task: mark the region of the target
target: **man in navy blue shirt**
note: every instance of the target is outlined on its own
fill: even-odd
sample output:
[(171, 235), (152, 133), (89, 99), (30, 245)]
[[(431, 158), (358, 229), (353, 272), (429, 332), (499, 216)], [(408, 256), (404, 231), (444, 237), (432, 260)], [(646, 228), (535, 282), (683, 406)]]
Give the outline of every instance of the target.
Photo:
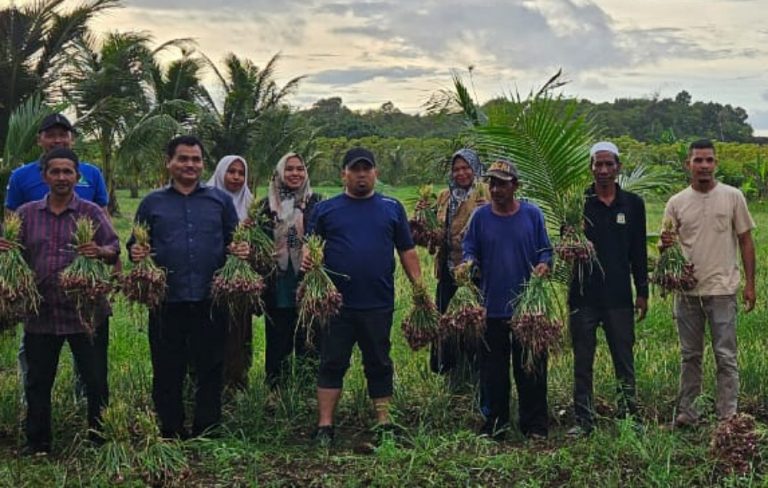
[[(43, 178), (43, 169), (39, 159), (24, 165), (12, 171), (6, 190), (5, 203), (6, 211), (15, 211), (22, 205), (29, 202), (41, 200), (49, 193), (49, 187)], [(39, 127), (37, 141), (42, 150), (43, 155), (55, 148), (71, 149), (74, 142), (74, 128), (68, 119), (60, 113), (45, 116)], [(80, 176), (74, 189), (79, 198), (95, 203), (106, 210), (108, 199), (105, 182), (99, 168), (91, 164), (80, 161), (78, 167)], [(28, 367), (23, 339), (18, 354), (22, 382), (26, 383)], [(76, 363), (73, 361), (75, 376), (75, 390), (78, 395), (85, 397), (85, 387)], [(97, 360), (107, 363), (108, 336), (105, 336)]]
[(489, 178), (491, 204), (477, 209), (471, 218), (463, 242), (464, 266), (475, 265), (479, 271), (487, 318), (484, 344), (481, 348), (481, 407), (486, 420), (480, 433), (501, 439), (509, 426), (510, 371), (509, 366), (511, 355), (518, 395), (519, 429), (528, 438), (545, 438), (548, 433), (547, 382), (547, 359), (545, 355), (535, 358), (532, 373), (523, 368), (523, 347), (510, 332), (509, 321), (513, 312), (512, 304), (533, 272), (541, 276), (548, 273), (551, 260), (551, 247), (547, 234), (542, 212), (533, 204), (517, 200), (514, 195), (519, 186), (517, 168), (510, 162), (500, 159), (491, 165), (485, 175)]
[[(219, 189), (201, 184), (200, 179), (203, 168), (203, 145), (194, 136), (179, 136), (168, 143), (166, 165), (171, 177), (171, 184), (146, 196), (139, 205), (135, 219), (149, 227), (150, 246), (137, 245), (132, 236), (127, 245), (132, 262), (140, 261), (151, 253), (156, 263), (167, 270), (167, 289), (164, 303), (150, 313), (149, 338), (153, 371), (153, 397), (163, 437), (186, 438), (182, 389), (188, 359), (195, 368), (196, 392), (192, 435), (196, 437), (220, 422), (224, 348), (228, 322), (222, 310), (211, 305), (210, 286), (214, 272), (224, 264), (226, 252), (233, 232), (238, 223), (238, 217), (231, 197)], [(248, 244), (229, 248), (232, 253), (242, 258), (248, 258)]]
[[(377, 427), (390, 428), (389, 405), (393, 392), (393, 367), (390, 355), (390, 335), (395, 296), (394, 277), (396, 251), (408, 278), (414, 283), (421, 279), (420, 267), (404, 209), (400, 202), (375, 192), (374, 187), (378, 175), (373, 154), (364, 148), (354, 148), (347, 152), (343, 160), (344, 193), (317, 204), (310, 220), (309, 232), (320, 236), (326, 241), (324, 263), (343, 298), (342, 312), (332, 319), (324, 331), (321, 345), (317, 392), (319, 413), (318, 427), (313, 438), (322, 443), (330, 443), (334, 438), (333, 415), (342, 392), (343, 378), (348, 368), (353, 347), (356, 342), (361, 350), (368, 391), (376, 409)], [(309, 264), (305, 259), (303, 268)]]

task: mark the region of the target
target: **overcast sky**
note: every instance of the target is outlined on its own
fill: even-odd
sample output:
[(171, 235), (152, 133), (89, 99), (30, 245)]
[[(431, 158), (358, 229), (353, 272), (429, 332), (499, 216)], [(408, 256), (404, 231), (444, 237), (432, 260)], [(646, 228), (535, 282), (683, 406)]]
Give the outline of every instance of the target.
[(756, 132), (768, 136), (768, 0), (382, 0), (362, 1), (340, 0), (125, 0), (125, 8), (100, 16), (94, 25), (98, 31), (135, 29), (149, 31), (159, 43), (175, 37), (194, 37), (202, 51), (217, 62), (230, 51), (262, 65), (278, 50), (283, 56), (278, 68), (278, 80), (307, 75), (292, 103), (307, 107), (320, 97), (339, 96), (352, 108), (377, 107), (388, 100), (407, 112), (419, 112), (431, 93), (450, 86), (450, 72), (474, 66), (474, 81), (480, 101), (516, 90), (527, 92), (561, 67), (571, 82), (565, 89), (567, 94), (600, 101), (623, 97), (653, 96), (670, 97), (685, 88), (695, 100), (713, 101), (746, 107)]

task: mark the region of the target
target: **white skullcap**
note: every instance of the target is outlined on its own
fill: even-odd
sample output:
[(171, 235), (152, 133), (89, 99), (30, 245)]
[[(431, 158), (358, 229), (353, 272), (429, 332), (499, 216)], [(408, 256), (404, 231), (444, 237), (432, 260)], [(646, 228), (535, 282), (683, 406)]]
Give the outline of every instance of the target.
[(616, 145), (610, 142), (605, 141), (601, 141), (593, 145), (590, 149), (590, 157), (593, 157), (597, 152), (604, 151), (610, 152), (616, 156), (619, 156), (619, 151)]

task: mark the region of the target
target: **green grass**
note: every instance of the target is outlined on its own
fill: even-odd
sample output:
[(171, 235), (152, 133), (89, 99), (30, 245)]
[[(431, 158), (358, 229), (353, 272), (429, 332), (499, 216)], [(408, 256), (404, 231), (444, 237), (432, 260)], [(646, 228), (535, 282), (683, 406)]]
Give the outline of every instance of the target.
[[(713, 427), (713, 356), (708, 346), (705, 357), (705, 392), (700, 402), (709, 416), (707, 425), (693, 432), (669, 432), (662, 427), (673, 418), (679, 368), (679, 352), (670, 301), (653, 297), (648, 318), (637, 326), (636, 364), (638, 392), (644, 427), (639, 433), (629, 423), (613, 421), (614, 380), (609, 355), (601, 333), (595, 368), (595, 396), (601, 418), (594, 436), (573, 442), (563, 435), (571, 425), (572, 358), (568, 346), (550, 361), (549, 394), (552, 427), (550, 440), (532, 444), (515, 435), (501, 444), (478, 438), (474, 433), (480, 422), (473, 394), (451, 392), (442, 378), (429, 373), (427, 352), (411, 353), (398, 328), (405, 307), (406, 280), (398, 268), (398, 300), (392, 336), (396, 370), (395, 419), (407, 430), (401, 442), (386, 442), (372, 453), (360, 452), (373, 416), (357, 351), (345, 383), (345, 392), (337, 413), (339, 445), (329, 451), (312, 447), (306, 442), (316, 417), (312, 371), (298, 368), (282, 394), (272, 399), (263, 385), (264, 339), (262, 319), (255, 319), (254, 366), (250, 372), (250, 388), (225, 402), (224, 436), (178, 443), (160, 441), (152, 412), (149, 350), (144, 321), (119, 300), (114, 304), (110, 343), (110, 406), (105, 414), (107, 445), (95, 450), (85, 440), (85, 407), (72, 397), (72, 363), (68, 351), (62, 353), (53, 398), (54, 453), (43, 460), (16, 456), (23, 442), (23, 410), (16, 361), (20, 332), (0, 336), (0, 486), (104, 486), (119, 482), (127, 486), (161, 485), (176, 486), (294, 486), (298, 485), (329, 486), (707, 486), (765, 486), (764, 468), (758, 464), (747, 477), (724, 476), (707, 453)], [(742, 382), (741, 408), (755, 415), (764, 429), (768, 411), (765, 319), (768, 297), (765, 290), (768, 249), (763, 230), (768, 224), (768, 206), (757, 204), (750, 206), (759, 227), (755, 233), (758, 251), (758, 309), (739, 318), (739, 358)], [(130, 229), (130, 220), (139, 202), (120, 194), (122, 214), (114, 223), (124, 241)], [(649, 202), (649, 231), (658, 230), (664, 202)], [(406, 202), (415, 199), (415, 188), (385, 189)], [(422, 252), (422, 266), (433, 287), (431, 258)], [(328, 196), (339, 188), (320, 188)]]

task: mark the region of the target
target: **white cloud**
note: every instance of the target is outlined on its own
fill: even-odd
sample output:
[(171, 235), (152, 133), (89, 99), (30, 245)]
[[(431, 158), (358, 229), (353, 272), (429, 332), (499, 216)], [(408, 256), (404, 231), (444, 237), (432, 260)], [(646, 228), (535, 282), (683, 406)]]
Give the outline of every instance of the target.
[[(159, 42), (175, 37), (194, 37), (208, 57), (219, 62), (228, 51), (249, 58), (260, 66), (278, 51), (284, 53), (278, 67), (278, 81), (301, 75), (310, 75), (300, 88), (297, 100), (304, 105), (308, 97), (343, 96), (345, 100), (391, 100), (399, 107), (418, 109), (430, 93), (450, 84), (449, 69), (476, 65), (476, 84), (481, 100), (518, 89), (523, 92), (538, 85), (561, 66), (574, 82), (565, 89), (598, 100), (647, 95), (660, 91), (662, 96), (673, 96), (680, 89), (689, 89), (697, 98), (744, 106), (759, 120), (758, 111), (768, 111), (768, 77), (764, 61), (768, 55), (768, 17), (754, 0), (720, 0), (704, 3), (661, 0), (423, 0), (416, 2), (401, 0), (221, 0), (214, 5), (210, 0), (125, 0), (126, 8), (113, 11), (96, 23), (101, 30), (149, 30)], [(691, 6), (696, 5), (696, 16), (691, 15)]]
[(434, 70), (415, 67), (398, 67), (376, 68), (352, 67), (354, 68), (336, 69), (328, 70), (320, 72), (311, 76), (310, 81), (317, 84), (322, 84), (334, 86), (343, 86), (352, 85), (379, 78), (387, 80), (394, 81), (406, 79), (417, 78), (434, 73)]

